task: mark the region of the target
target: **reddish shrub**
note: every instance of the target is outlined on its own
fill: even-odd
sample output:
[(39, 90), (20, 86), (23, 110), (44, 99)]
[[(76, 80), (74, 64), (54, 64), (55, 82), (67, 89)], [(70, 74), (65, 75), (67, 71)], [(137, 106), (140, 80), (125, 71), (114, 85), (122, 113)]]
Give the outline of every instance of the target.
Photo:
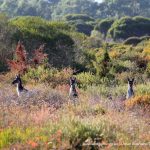
[(33, 54), (34, 54), (34, 58), (33, 56), (32, 61), (33, 62), (35, 66), (40, 64), (44, 63), (44, 62), (48, 57), (46, 56), (48, 56), (45, 52), (44, 54), (44, 49), (45, 45), (44, 44), (42, 45), (37, 49), (35, 50)]
[(27, 70), (28, 64), (27, 57), (27, 53), (22, 43), (19, 41), (16, 48), (15, 52), (15, 56), (14, 60), (7, 60), (7, 63), (9, 67), (11, 70), (12, 71), (13, 71), (17, 72), (21, 74), (26, 72)]

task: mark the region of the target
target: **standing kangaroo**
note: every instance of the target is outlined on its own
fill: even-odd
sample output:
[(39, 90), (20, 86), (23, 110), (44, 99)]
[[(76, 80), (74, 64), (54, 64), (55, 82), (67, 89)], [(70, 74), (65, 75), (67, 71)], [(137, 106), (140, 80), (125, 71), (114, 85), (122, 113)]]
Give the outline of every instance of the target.
[(133, 95), (134, 97), (133, 83), (134, 85), (134, 78), (130, 80), (128, 77), (128, 87), (126, 99), (128, 99), (132, 97)]
[(21, 93), (29, 91), (23, 87), (22, 82), (20, 76), (21, 75), (16, 75), (16, 77), (12, 83), (13, 84), (17, 84), (17, 88), (16, 88), (18, 96), (20, 96)]
[(74, 105), (75, 103), (75, 99), (78, 98), (78, 94), (76, 88), (76, 82), (77, 84), (76, 79), (75, 77), (70, 77), (70, 87), (69, 94), (69, 98), (74, 101)]

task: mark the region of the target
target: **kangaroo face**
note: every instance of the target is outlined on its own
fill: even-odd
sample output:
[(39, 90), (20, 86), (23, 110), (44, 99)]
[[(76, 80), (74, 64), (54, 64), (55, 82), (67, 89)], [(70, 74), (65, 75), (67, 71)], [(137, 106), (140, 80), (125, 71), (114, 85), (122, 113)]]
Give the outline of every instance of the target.
[(12, 84), (20, 83), (21, 79), (19, 75), (18, 74), (14, 80), (13, 80)]
[(134, 77), (133, 79), (129, 79), (128, 77), (128, 84), (132, 89), (134, 82)]
[(134, 97), (133, 83), (134, 85), (134, 77), (133, 79), (129, 79), (128, 77), (128, 87), (127, 94), (126, 98), (128, 99), (132, 97), (133, 95)]
[(74, 77), (70, 77), (70, 86), (74, 86), (76, 83), (76, 78)]
[(76, 78), (74, 77), (70, 77), (70, 91), (69, 95), (72, 95), (76, 97), (77, 96), (76, 85)]

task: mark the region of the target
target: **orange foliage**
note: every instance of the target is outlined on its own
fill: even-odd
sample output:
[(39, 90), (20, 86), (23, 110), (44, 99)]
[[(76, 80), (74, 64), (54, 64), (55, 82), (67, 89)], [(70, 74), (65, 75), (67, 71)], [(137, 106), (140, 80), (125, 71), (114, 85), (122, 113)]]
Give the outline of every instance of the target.
[(58, 147), (61, 146), (62, 146), (62, 138), (63, 134), (61, 130), (58, 130), (57, 132), (50, 137), (50, 141), (53, 143), (55, 143)]
[(147, 61), (150, 61), (150, 41), (147, 46), (144, 48), (143, 52), (144, 56)]
[(27, 142), (29, 143), (28, 144), (33, 148), (37, 148), (38, 147), (38, 143), (35, 142), (31, 140)]
[(132, 98), (125, 102), (126, 107), (129, 108), (133, 108), (133, 107), (138, 105), (146, 107), (146, 106), (150, 106), (150, 95), (139, 95), (141, 96), (136, 96)]
[(44, 53), (44, 45), (42, 45), (37, 49), (34, 51), (34, 58), (33, 56), (32, 60), (30, 64), (29, 61), (27, 58), (27, 53), (25, 49), (23, 44), (19, 41), (16, 48), (15, 53), (15, 59), (13, 60), (7, 60), (7, 63), (9, 67), (12, 70), (10, 71), (16, 72), (20, 74), (24, 74), (28, 69), (28, 67), (32, 65), (33, 62), (34, 65), (38, 65), (43, 63), (46, 58), (47, 60), (47, 54)]
[(143, 52), (146, 54), (150, 54), (150, 46), (146, 46), (148, 47), (145, 47)]
[(32, 60), (35, 65), (42, 64), (43, 63), (46, 58), (47, 60), (47, 57), (48, 55), (44, 53), (44, 49), (45, 45), (44, 44), (42, 45), (37, 49), (34, 51), (34, 56)]
[(22, 43), (19, 41), (16, 48), (15, 53), (15, 60), (7, 60), (8, 66), (10, 67), (11, 71), (17, 71), (18, 73), (22, 73), (21, 74), (26, 72), (27, 70), (28, 64), (27, 57), (27, 53)]
[(120, 53), (116, 51), (111, 51), (109, 54), (111, 58), (118, 58), (120, 55)]

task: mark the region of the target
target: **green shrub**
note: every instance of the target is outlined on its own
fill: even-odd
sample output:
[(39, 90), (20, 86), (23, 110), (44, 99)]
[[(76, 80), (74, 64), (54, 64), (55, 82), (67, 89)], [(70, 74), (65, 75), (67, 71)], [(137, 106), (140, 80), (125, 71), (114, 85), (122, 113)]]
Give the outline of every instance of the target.
[(81, 73), (77, 75), (77, 79), (79, 80), (79, 87), (86, 88), (88, 86), (93, 85), (91, 84), (96, 84), (97, 83), (98, 84), (99, 83), (97, 77), (90, 72), (85, 72)]
[(12, 59), (12, 54), (14, 47), (14, 41), (15, 33), (17, 30), (16, 28), (9, 25), (9, 19), (7, 15), (6, 14), (0, 13), (0, 30), (1, 34), (0, 39), (0, 72), (6, 71), (8, 70), (7, 63), (7, 59)]
[(119, 64), (113, 64), (112, 68), (111, 69), (112, 73), (120, 73), (124, 72), (128, 70), (129, 69), (124, 66)]
[[(135, 88), (135, 94), (138, 95), (150, 95), (150, 83), (148, 82), (147, 82), (143, 84), (138, 84)], [(137, 80), (137, 82), (138, 82), (138, 81)]]
[(95, 26), (95, 30), (97, 30), (103, 34), (104, 36), (104, 38), (107, 34), (107, 33), (114, 21), (113, 19), (106, 19), (102, 20)]
[(108, 36), (111, 35), (109, 36), (115, 40), (124, 39), (126, 39), (130, 37), (136, 36), (137, 37), (145, 36), (146, 35), (150, 35), (149, 27), (150, 25), (150, 20), (149, 18), (139, 17), (132, 17), (134, 18), (128, 17), (123, 17), (120, 19), (115, 21), (112, 25), (108, 32)]
[[(16, 27), (19, 31), (16, 32), (14, 38), (17, 43), (20, 39), (24, 44), (26, 48), (27, 52), (31, 55), (33, 55), (33, 50), (37, 48), (37, 46), (42, 45), (40, 44), (45, 44), (46, 53), (48, 54), (49, 58), (49, 63), (53, 65), (55, 67), (61, 68), (65, 66), (72, 66), (74, 62), (75, 51), (74, 50), (74, 42), (72, 38), (68, 33), (72, 32), (72, 28), (67, 24), (63, 22), (59, 22), (49, 21), (43, 19), (39, 17), (36, 17), (27, 16), (23, 17), (18, 17), (11, 19), (9, 24), (12, 26)], [(52, 57), (50, 59), (50, 56), (54, 56)]]
[[(107, 122), (103, 120), (102, 122), (98, 121), (94, 122), (94, 120), (88, 121), (84, 121), (82, 122), (77, 119), (71, 119), (71, 120), (67, 117), (66, 119), (64, 118), (60, 120), (57, 124), (50, 122), (51, 124), (46, 125), (42, 127), (31, 127), (25, 128), (17, 127), (5, 129), (0, 133), (0, 148), (10, 147), (10, 146), (14, 144), (19, 143), (27, 145), (30, 145), (32, 149), (38, 147), (44, 148), (48, 146), (49, 149), (56, 148), (58, 149), (63, 147), (64, 146), (66, 147), (64, 148), (70, 147), (73, 149), (81, 149), (86, 140), (91, 140), (91, 142), (97, 141), (100, 142), (104, 141), (109, 142), (115, 142), (119, 133), (122, 133), (113, 125), (111, 125)], [(63, 144), (64, 142), (68, 144), (67, 145)], [(44, 143), (48, 143), (48, 145), (46, 144)]]
[(109, 73), (111, 65), (111, 61), (108, 53), (107, 48), (105, 48), (102, 53), (102, 55), (101, 55), (98, 53), (96, 53), (95, 58), (94, 62), (93, 60), (93, 65), (96, 71), (97, 76), (104, 77), (108, 77), (106, 76), (110, 74)]
[(68, 14), (70, 15), (66, 15), (65, 18), (66, 21), (70, 21), (83, 20), (84, 22), (88, 22), (93, 21), (95, 20), (91, 17), (85, 14)]
[(30, 81), (32, 83), (36, 83), (36, 82), (40, 83), (44, 83), (49, 85), (53, 87), (55, 87), (59, 85), (65, 85), (69, 83), (69, 79), (73, 72), (70, 68), (66, 69), (59, 70), (55, 68), (51, 67), (45, 68), (44, 66), (40, 66), (36, 68), (30, 68), (27, 73), (23, 76), (23, 79), (26, 83), (28, 80), (28, 82)]
[(150, 63), (147, 64), (146, 72), (149, 78), (150, 76)]
[(76, 23), (75, 26), (78, 32), (83, 33), (87, 35), (90, 35), (92, 30), (94, 29), (93, 25), (88, 24), (84, 23)]

